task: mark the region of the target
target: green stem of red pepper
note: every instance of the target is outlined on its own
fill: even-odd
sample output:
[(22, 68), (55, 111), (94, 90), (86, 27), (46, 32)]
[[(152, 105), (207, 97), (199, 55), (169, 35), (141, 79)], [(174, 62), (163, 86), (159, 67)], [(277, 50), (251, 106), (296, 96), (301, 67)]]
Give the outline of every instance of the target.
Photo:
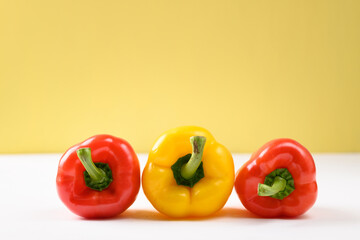
[(189, 139), (192, 145), (192, 154), (190, 159), (187, 163), (182, 166), (181, 170), (181, 174), (183, 178), (188, 179), (192, 178), (199, 167), (201, 163), (204, 147), (206, 142), (206, 138), (202, 136), (193, 136)]
[(264, 184), (259, 183), (258, 186), (258, 195), (261, 196), (267, 196), (281, 200), (290, 195), (292, 191), (294, 191), (295, 187), (294, 184), (294, 180), (290, 172), (285, 168), (278, 168), (266, 176), (264, 183)]
[(271, 186), (270, 186), (263, 184), (259, 184), (258, 187), (258, 195), (261, 196), (270, 196), (274, 195), (279, 192), (284, 190), (286, 186), (286, 180), (281, 177), (277, 176), (274, 181), (273, 185)]
[(92, 160), (91, 153), (91, 149), (89, 148), (81, 148), (76, 151), (76, 152), (79, 158), (79, 159), (85, 168), (84, 176), (85, 182), (88, 187), (98, 191), (102, 191), (102, 190), (107, 188), (112, 181), (112, 174), (111, 170), (108, 165), (109, 164), (99, 162), (95, 164)]
[(79, 158), (79, 159), (83, 165), (93, 181), (102, 182), (105, 180), (106, 176), (105, 172), (99, 168), (97, 168), (92, 160), (91, 155), (91, 149), (89, 148), (81, 148), (76, 151)]

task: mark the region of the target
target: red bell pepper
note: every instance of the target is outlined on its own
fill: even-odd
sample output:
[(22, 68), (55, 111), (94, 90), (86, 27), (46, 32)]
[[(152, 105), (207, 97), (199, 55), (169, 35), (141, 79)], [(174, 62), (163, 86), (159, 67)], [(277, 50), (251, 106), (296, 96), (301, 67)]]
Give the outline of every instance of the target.
[(60, 160), (56, 182), (58, 194), (63, 203), (74, 213), (85, 218), (103, 218), (112, 217), (121, 213), (127, 209), (135, 200), (140, 188), (140, 169), (138, 159), (133, 149), (125, 140), (108, 135), (96, 135), (72, 147), (65, 152)]
[(312, 207), (316, 200), (317, 194), (316, 171), (314, 161), (309, 151), (297, 142), (290, 139), (277, 139), (267, 143), (251, 156), (250, 160), (243, 165), (237, 172), (235, 180), (235, 188), (238, 195), (245, 208), (258, 215), (264, 217), (294, 217), (302, 214)]

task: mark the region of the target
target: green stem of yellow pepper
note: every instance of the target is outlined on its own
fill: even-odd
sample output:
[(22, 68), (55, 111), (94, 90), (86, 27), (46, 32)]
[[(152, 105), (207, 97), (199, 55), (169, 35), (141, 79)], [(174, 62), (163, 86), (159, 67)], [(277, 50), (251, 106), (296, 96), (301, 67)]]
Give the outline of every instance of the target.
[(193, 136), (189, 139), (192, 145), (192, 154), (190, 159), (186, 164), (185, 163), (181, 169), (181, 176), (186, 179), (189, 179), (193, 177), (196, 171), (200, 165), (201, 163), (204, 147), (206, 142), (206, 138), (202, 136)]

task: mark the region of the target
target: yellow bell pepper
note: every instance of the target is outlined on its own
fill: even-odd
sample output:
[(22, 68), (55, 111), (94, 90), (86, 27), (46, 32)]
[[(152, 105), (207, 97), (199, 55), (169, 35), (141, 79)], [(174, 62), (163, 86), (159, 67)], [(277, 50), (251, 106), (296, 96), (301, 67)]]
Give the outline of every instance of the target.
[(168, 216), (181, 218), (188, 217), (201, 217), (208, 216), (219, 210), (224, 206), (232, 191), (234, 180), (234, 165), (231, 153), (222, 145), (216, 141), (209, 131), (203, 128), (190, 126), (172, 129), (166, 132), (158, 138), (149, 154), (148, 160), (143, 172), (142, 181), (142, 185), (145, 195), (154, 207), (160, 212)]

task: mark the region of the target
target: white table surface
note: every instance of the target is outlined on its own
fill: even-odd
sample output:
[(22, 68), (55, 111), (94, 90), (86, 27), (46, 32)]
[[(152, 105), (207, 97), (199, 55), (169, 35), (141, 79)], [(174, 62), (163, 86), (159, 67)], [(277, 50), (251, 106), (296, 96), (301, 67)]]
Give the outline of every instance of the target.
[[(147, 200), (141, 188), (135, 203), (125, 212), (114, 219), (106, 220), (85, 220), (71, 213), (58, 198), (55, 185), (55, 181), (60, 154), (2, 155), (0, 155), (0, 239), (95, 239), (99, 240), (112, 239), (204, 239), (256, 239), (260, 238), (273, 239), (302, 239), (306, 238), (329, 239), (360, 239), (360, 153), (356, 154), (315, 154), (314, 157), (317, 168), (317, 177), (319, 192), (318, 198), (313, 208), (304, 215), (295, 219), (265, 219), (257, 218), (245, 210), (234, 190), (223, 210), (211, 218), (196, 220), (168, 220), (156, 211)], [(234, 154), (235, 170), (249, 158), (250, 154)], [(141, 169), (146, 164), (147, 154), (139, 154)]]

